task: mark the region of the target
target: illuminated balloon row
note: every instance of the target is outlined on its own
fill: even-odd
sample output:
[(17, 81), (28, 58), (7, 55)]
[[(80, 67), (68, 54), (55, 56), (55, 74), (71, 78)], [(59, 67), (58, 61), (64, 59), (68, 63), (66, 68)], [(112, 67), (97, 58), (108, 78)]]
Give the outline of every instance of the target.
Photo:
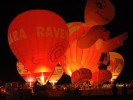
[[(34, 76), (31, 72), (26, 69), (25, 68), (25, 67), (22, 63), (18, 61), (16, 65), (17, 69), (17, 70), (19, 74), (25, 81), (30, 87), (33, 87), (33, 84), (37, 81), (42, 85), (45, 83), (41, 83), (45, 81), (43, 79), (45, 78), (46, 77), (50, 77), (48, 79), (48, 81), (53, 85), (58, 82), (58, 80), (62, 77), (63, 73), (62, 67), (58, 64), (55, 68), (54, 71), (51, 76), (46, 76), (47, 75), (43, 76), (40, 76), (40, 77), (40, 78), (39, 78)], [(44, 77), (44, 78), (41, 78), (42, 77)], [(40, 79), (41, 79), (42, 79), (41, 81)]]
[[(9, 45), (13, 53), (20, 62), (25, 66), (24, 69), (26, 69), (28, 73), (26, 74), (32, 74), (41, 84), (45, 85), (49, 79), (51, 81), (50, 77), (54, 72), (55, 67), (59, 63), (62, 65), (63, 72), (71, 77), (72, 84), (77, 84), (77, 83), (81, 84), (85, 77), (85, 80), (89, 80), (92, 84), (100, 84), (110, 80), (111, 78), (118, 77), (123, 68), (124, 64), (123, 56), (112, 51), (121, 46), (128, 37), (128, 33), (123, 33), (109, 40), (110, 32), (105, 29), (102, 25), (106, 25), (112, 21), (115, 15), (115, 9), (112, 3), (108, 0), (104, 1), (96, 0), (87, 0), (85, 8), (84, 18), (85, 22), (73, 22), (67, 23), (58, 15), (50, 11), (46, 10), (30, 10), (20, 14), (12, 21), (9, 27), (8, 32), (8, 39)], [(21, 72), (20, 74), (25, 77)], [(104, 66), (106, 68), (101, 68)]]

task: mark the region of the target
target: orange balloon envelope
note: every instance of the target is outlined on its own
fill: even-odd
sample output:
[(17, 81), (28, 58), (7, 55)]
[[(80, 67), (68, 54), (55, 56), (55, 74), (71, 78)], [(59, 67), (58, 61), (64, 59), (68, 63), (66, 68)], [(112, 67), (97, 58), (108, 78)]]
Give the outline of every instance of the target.
[(93, 85), (103, 84), (104, 83), (108, 81), (112, 78), (112, 73), (108, 70), (100, 70), (92, 74), (92, 79), (90, 80), (90, 84)]
[(89, 25), (89, 26), (100, 25), (104, 25), (110, 23), (113, 19), (115, 15), (115, 9), (113, 5), (110, 0), (87, 0), (85, 8), (84, 19), (85, 19), (85, 23)]
[[(105, 36), (103, 37), (101, 36), (104, 34), (108, 36), (109, 32), (107, 32), (109, 31), (105, 32), (105, 28), (102, 26), (100, 25), (104, 25), (110, 23), (113, 19), (115, 15), (115, 9), (113, 5), (110, 0), (87, 0), (85, 7), (84, 14), (84, 19), (86, 24), (90, 27), (91, 27), (90, 31), (88, 33), (84, 34), (83, 35), (81, 38), (79, 38), (78, 42), (78, 46), (81, 48), (89, 48), (92, 44), (90, 43), (94, 43), (97, 39), (98, 41), (98, 38), (106, 38)], [(110, 46), (109, 43), (108, 45)]]
[(17, 66), (17, 70), (20, 75), (25, 81), (28, 85), (29, 84), (30, 87), (33, 87), (33, 85), (36, 81), (36, 78), (30, 73), (32, 72), (30, 72), (26, 69), (25, 68), (23, 64), (21, 62), (17, 61), (16, 68)]
[(49, 80), (49, 82), (53, 85), (58, 82), (58, 80), (62, 77), (63, 73), (62, 67), (58, 64), (57, 65), (54, 70), (54, 71), (50, 77)]
[(117, 79), (117, 78), (120, 74), (122, 71), (124, 67), (124, 59), (122, 55), (116, 52), (109, 52), (110, 58), (110, 66), (109, 64), (108, 69), (112, 74), (112, 80)]
[(103, 32), (106, 30), (105, 29), (103, 26), (99, 25), (94, 25), (96, 26), (90, 27), (90, 30), (89, 28), (87, 32), (82, 34), (78, 39), (77, 44), (79, 47), (83, 49), (84, 48), (88, 48), (92, 46), (98, 39), (103, 38), (102, 35), (103, 37), (105, 33), (108, 34), (108, 30), (107, 32)]
[(22, 13), (15, 17), (13, 21), (11, 23), (8, 29), (8, 39), (9, 45), (12, 51), (19, 61), (23, 63), (29, 71), (35, 75), (35, 77), (40, 77), (40, 75), (49, 76), (51, 75), (55, 67), (59, 60), (66, 50), (66, 49), (68, 45), (68, 40), (69, 34), (68, 36), (69, 31), (67, 26), (65, 22), (60, 16), (53, 12), (46, 10), (42, 10), (39, 9), (35, 10), (30, 10)]
[[(85, 22), (88, 26), (93, 27), (99, 25), (99, 26), (101, 25), (105, 25), (111, 22), (113, 19), (115, 15), (115, 8), (110, 0), (87, 0), (84, 13), (84, 18)], [(101, 48), (103, 48), (103, 52), (109, 52), (121, 46), (122, 44), (123, 46), (123, 41), (127, 39), (128, 38), (128, 34), (126, 33), (124, 33), (120, 35), (106, 41), (104, 41)], [(97, 40), (98, 38), (102, 38), (104, 37), (100, 37), (103, 35), (101, 33), (101, 36), (100, 36), (100, 32), (97, 33), (99, 33), (98, 35), (96, 34), (95, 36), (94, 31), (92, 32), (88, 32), (88, 33), (83, 35), (80, 39), (79, 37), (78, 44), (78, 46), (81, 48), (89, 48), (90, 46), (90, 42)], [(103, 31), (102, 27), (99, 29), (104, 32), (102, 33), (104, 34), (108, 34), (108, 31), (106, 32)], [(98, 28), (95, 28), (95, 31), (99, 30)], [(92, 37), (91, 35), (92, 33)]]
[[(79, 37), (80, 36), (90, 29), (85, 23), (79, 22), (72, 22), (67, 24), (69, 25), (67, 26), (71, 25), (71, 27), (69, 27), (70, 33), (71, 33), (70, 36), (70, 45), (67, 50), (64, 56), (64, 59), (62, 59), (61, 64), (62, 67), (64, 71), (67, 75), (71, 76), (72, 73), (77, 70), (81, 68), (87, 68), (91, 70), (92, 72), (92, 73), (97, 71), (99, 70), (97, 66), (97, 64), (100, 58), (102, 51), (101, 53), (101, 48), (98, 48), (101, 46), (102, 40), (100, 39), (97, 40), (96, 43), (94, 43), (91, 47), (86, 49), (82, 49), (78, 47), (77, 41)], [(79, 28), (74, 28), (74, 27), (78, 27)]]

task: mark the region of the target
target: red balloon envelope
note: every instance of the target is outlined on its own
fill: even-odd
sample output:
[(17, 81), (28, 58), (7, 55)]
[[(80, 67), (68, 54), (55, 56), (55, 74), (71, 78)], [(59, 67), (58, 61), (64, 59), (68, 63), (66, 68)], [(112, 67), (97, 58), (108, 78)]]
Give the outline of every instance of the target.
[[(46, 10), (42, 10), (36, 9), (38, 10), (30, 10), (22, 13), (17, 16), (14, 19), (11, 23), (8, 30), (8, 39), (9, 45), (12, 51), (19, 61), (23, 63), (26, 68), (37, 77), (41, 76), (39, 75), (44, 75), (50, 76), (59, 60), (64, 53), (68, 45), (68, 28), (65, 22), (60, 16), (53, 12)], [(45, 81), (46, 83), (46, 79), (45, 77)]]
[(80, 69), (73, 72), (71, 77), (71, 81), (73, 85), (79, 85), (84, 83), (85, 82), (89, 81), (92, 77), (92, 73), (90, 69), (84, 68), (80, 68)]
[(112, 73), (108, 70), (100, 70), (92, 74), (92, 79), (90, 81), (91, 84), (94, 85), (102, 84), (108, 81), (112, 78)]

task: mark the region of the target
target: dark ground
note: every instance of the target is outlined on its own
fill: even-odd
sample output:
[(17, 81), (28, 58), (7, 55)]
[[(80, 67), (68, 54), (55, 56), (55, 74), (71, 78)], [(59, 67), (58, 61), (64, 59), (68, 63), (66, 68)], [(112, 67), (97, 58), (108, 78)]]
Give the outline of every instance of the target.
[(2, 95), (0, 96), (0, 100), (133, 100), (133, 95), (125, 95), (127, 96), (121, 95), (116, 96), (112, 95), (96, 95), (90, 96), (89, 95), (87, 96), (74, 95), (76, 96), (73, 95), (73, 96), (68, 95), (70, 96), (66, 95), (68, 96), (53, 97), (35, 96), (28, 95), (18, 96), (11, 96), (13, 97), (9, 96), (11, 97)]

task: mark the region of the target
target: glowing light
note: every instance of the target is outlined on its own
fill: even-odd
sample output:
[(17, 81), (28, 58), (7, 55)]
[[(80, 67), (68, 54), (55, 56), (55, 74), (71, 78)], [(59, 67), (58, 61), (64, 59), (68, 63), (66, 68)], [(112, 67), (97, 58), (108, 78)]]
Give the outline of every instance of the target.
[(58, 82), (55, 80), (51, 80), (53, 81), (49, 81), (52, 85), (53, 86)]
[(36, 68), (36, 72), (49, 72), (50, 70), (50, 68), (46, 66), (42, 65), (39, 65), (37, 69)]
[(16, 64), (17, 70), (20, 75), (25, 81), (29, 86), (29, 87), (33, 87), (33, 85), (36, 81), (36, 79), (31, 72), (27, 70), (25, 66), (23, 65), (24, 64), (19, 61), (18, 60)]
[[(69, 36), (69, 31), (65, 21), (58, 15), (55, 13), (47, 10), (43, 10), (35, 9), (37, 10), (32, 10), (26, 11), (20, 14), (14, 18), (10, 24), (8, 30), (8, 41), (11, 49), (13, 53), (18, 60), (23, 63), (27, 70), (31, 72), (35, 78), (37, 77), (38, 79), (41, 75), (42, 77), (40, 79), (43, 83), (41, 84), (45, 84), (48, 78), (49, 77), (50, 77), (56, 65), (59, 61), (59, 60), (64, 54), (68, 46), (69, 40), (68, 42)], [(45, 73), (49, 72), (48, 73), (46, 76)], [(43, 76), (41, 74), (43, 73), (44, 74)]]
[(45, 83), (44, 82), (44, 78), (45, 78), (43, 74), (43, 72), (41, 77), (40, 78), (43, 86)]

